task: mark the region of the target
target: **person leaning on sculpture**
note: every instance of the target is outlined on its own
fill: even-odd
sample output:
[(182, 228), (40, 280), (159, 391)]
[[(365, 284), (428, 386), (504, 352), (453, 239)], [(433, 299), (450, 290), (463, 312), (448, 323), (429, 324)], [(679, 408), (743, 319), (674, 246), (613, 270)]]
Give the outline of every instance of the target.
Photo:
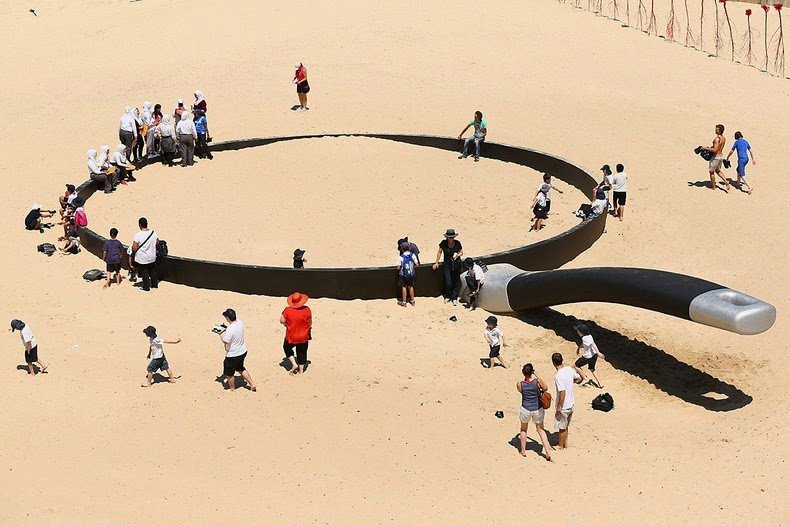
[(445, 233), (445, 239), (440, 243), (435, 262), (433, 265), (433, 270), (438, 270), (440, 258), (442, 258), (442, 264), (445, 289), (444, 293), (445, 303), (451, 301), (456, 306), (460, 287), (460, 276), (462, 268), (461, 261), (462, 263), (463, 251), (461, 242), (456, 239), (457, 235), (454, 229), (448, 229)]

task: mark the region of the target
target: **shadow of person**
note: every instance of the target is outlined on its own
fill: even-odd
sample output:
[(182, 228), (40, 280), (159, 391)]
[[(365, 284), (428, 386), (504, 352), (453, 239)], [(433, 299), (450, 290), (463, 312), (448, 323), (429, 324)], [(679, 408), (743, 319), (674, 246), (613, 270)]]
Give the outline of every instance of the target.
[(295, 111), (299, 109), (301, 106), (300, 104), (296, 104), (290, 108), (292, 110), (290, 111)]
[[(631, 339), (615, 331), (607, 329), (589, 321), (584, 322), (590, 326), (596, 341), (604, 352), (607, 361), (615, 368), (648, 381), (661, 391), (711, 411), (729, 411), (741, 408), (752, 402), (753, 398), (736, 387), (720, 380), (707, 373), (679, 360), (662, 350), (635, 339)], [(573, 327), (579, 320), (548, 308), (540, 310), (516, 314), (514, 317), (532, 325), (552, 330), (559, 336), (571, 342), (577, 342), (577, 335)]]
[[(541, 457), (546, 458), (545, 452), (543, 451), (543, 447), (541, 443), (528, 435), (527, 437), (526, 450), (532, 452)], [(520, 435), (516, 434), (508, 443), (516, 449), (516, 451), (520, 453)], [(532, 427), (531, 432), (537, 433), (536, 429)], [(551, 446), (555, 446), (550, 439), (549, 443)]]

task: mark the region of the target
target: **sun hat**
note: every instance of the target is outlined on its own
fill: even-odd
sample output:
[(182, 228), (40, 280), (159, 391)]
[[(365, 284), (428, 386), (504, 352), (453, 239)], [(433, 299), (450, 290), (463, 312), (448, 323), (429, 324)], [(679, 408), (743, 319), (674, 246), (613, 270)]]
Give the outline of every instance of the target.
[(15, 330), (20, 330), (20, 331), (25, 328), (25, 323), (20, 320), (16, 319), (15, 319), (11, 321), (11, 328), (13, 333), (14, 331)]
[(474, 260), (470, 257), (468, 257), (464, 259), (464, 264), (468, 267), (472, 267), (474, 264)]
[(494, 316), (489, 316), (485, 321), (486, 323), (494, 325), (497, 325), (498, 321), (496, 317)]
[(540, 190), (540, 191), (545, 193), (551, 190), (551, 188), (552, 188), (550, 184), (545, 183), (541, 185)]
[(590, 332), (589, 328), (586, 324), (582, 323), (579, 324), (574, 326), (574, 329), (579, 332), (586, 336), (590, 334)]
[(236, 320), (236, 314), (235, 310), (231, 308), (227, 308), (221, 315), (233, 321)]
[(41, 209), (41, 205), (37, 203), (32, 206), (33, 211), (34, 210), (38, 210)]
[(457, 234), (455, 230), (453, 229), (447, 229), (444, 235), (446, 239), (447, 238), (453, 238), (457, 236)]
[(306, 252), (306, 251), (299, 248), (295, 249), (297, 250), (294, 250), (293, 254), (295, 257), (299, 257), (303, 256)]
[(400, 245), (399, 248), (402, 250), (409, 250), (410, 246), (410, 245), (407, 241), (403, 241)]
[(156, 330), (154, 326), (148, 325), (143, 331), (144, 334), (150, 338), (155, 337), (156, 335)]
[(298, 308), (304, 306), (307, 302), (309, 298), (306, 294), (298, 292), (294, 292), (287, 298), (287, 302), (288, 306), (294, 308)]

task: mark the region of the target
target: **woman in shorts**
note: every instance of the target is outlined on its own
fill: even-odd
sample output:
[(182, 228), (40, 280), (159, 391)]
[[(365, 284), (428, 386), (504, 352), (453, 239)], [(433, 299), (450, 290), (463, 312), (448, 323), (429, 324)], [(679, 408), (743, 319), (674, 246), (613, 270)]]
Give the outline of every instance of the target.
[(546, 433), (543, 426), (544, 418), (544, 410), (540, 404), (540, 392), (547, 390), (547, 386), (545, 382), (537, 376), (531, 363), (527, 363), (523, 368), (524, 380), (517, 382), (516, 387), (521, 394), (522, 398), (522, 402), (519, 414), (520, 422), (520, 454), (525, 457), (526, 455), (527, 431), (530, 420), (534, 421), (544, 450), (544, 455), (547, 460), (551, 461), (550, 447)]
[(309, 82), (308, 84), (306, 69), (301, 62), (295, 65), (295, 73), (293, 83), (296, 84), (296, 88), (300, 104), (299, 111), (306, 111), (310, 108), (307, 107), (307, 94), (310, 90)]

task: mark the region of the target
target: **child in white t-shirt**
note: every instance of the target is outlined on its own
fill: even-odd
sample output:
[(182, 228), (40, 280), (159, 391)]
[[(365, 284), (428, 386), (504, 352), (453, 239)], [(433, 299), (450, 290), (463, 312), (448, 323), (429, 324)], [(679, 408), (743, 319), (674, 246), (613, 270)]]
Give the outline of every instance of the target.
[(498, 322), (497, 318), (493, 316), (489, 316), (486, 320), (486, 327), (484, 331), (484, 336), (489, 346), (489, 369), (493, 369), (495, 365), (494, 360), (496, 359), (502, 367), (507, 368), (507, 366), (500, 355), (501, 347), (505, 347), (504, 335), (503, 331), (497, 327)]
[(151, 360), (147, 368), (147, 374), (146, 381), (140, 385), (143, 387), (149, 387), (152, 383), (154, 373), (158, 370), (167, 372), (169, 382), (173, 384), (176, 380), (164, 354), (163, 348), (164, 344), (176, 344), (181, 342), (180, 338), (170, 341), (164, 339), (157, 336), (155, 327), (149, 326), (144, 329), (144, 333), (149, 339), (149, 350), (147, 358)]
[(19, 330), (22, 341), (25, 348), (25, 361), (30, 375), (34, 375), (37, 374), (33, 363), (37, 363), (40, 367), (42, 373), (46, 371), (47, 367), (38, 357), (37, 341), (30, 327), (20, 320), (14, 319), (11, 323), (12, 332)]
[(604, 388), (598, 377), (596, 371), (596, 363), (599, 355), (603, 359), (605, 359), (604, 354), (600, 352), (592, 337), (588, 326), (582, 323), (574, 327), (581, 339), (581, 343), (576, 350), (577, 356), (581, 351), (583, 355), (576, 360), (574, 367), (583, 380), (585, 378), (580, 368), (587, 365), (591, 374), (595, 379), (594, 384), (592, 380), (588, 383), (595, 385), (599, 388)]

